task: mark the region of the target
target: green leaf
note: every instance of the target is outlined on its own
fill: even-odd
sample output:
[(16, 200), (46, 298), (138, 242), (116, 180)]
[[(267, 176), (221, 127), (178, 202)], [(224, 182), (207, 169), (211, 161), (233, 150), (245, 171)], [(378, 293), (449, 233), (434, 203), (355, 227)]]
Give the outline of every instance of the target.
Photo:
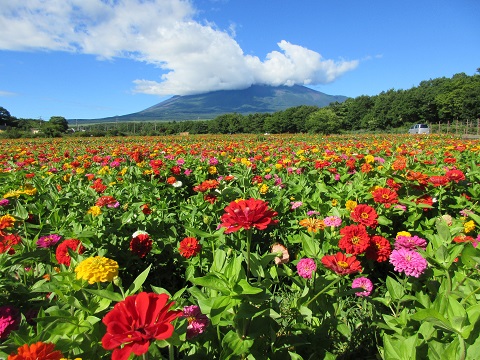
[(448, 320), (441, 314), (436, 310), (431, 308), (425, 309), (419, 311), (411, 316), (412, 319), (422, 322), (423, 321), (427, 321), (437, 326), (452, 332), (455, 332)]
[(386, 284), (388, 291), (390, 295), (393, 300), (399, 300), (404, 296), (405, 292), (404, 287), (397, 281), (392, 278), (392, 277), (388, 276), (386, 282)]
[(303, 252), (304, 252), (306, 257), (315, 258), (317, 257), (320, 251), (320, 249), (317, 241), (312, 237), (308, 235), (304, 234), (303, 234), (302, 238)]
[(464, 248), (461, 255), (461, 259), (462, 263), (471, 268), (473, 268), (479, 263), (480, 257), (480, 249), (479, 247), (475, 248), (472, 244), (466, 244)]
[(242, 297), (242, 295), (251, 295), (260, 293), (264, 290), (261, 288), (255, 287), (249, 284), (246, 279), (241, 279), (238, 283), (234, 285), (233, 290), (233, 291), (237, 297), (238, 296)]
[(150, 264), (146, 270), (144, 270), (141, 274), (140, 273), (126, 292), (124, 296), (128, 296), (137, 292), (142, 286), (148, 276), (150, 269), (152, 265)]
[(112, 291), (100, 289), (91, 289), (85, 288), (84, 290), (91, 294), (99, 296), (99, 297), (108, 299), (117, 302), (123, 301), (123, 297), (119, 294)]
[(223, 294), (225, 295), (229, 295), (231, 291), (228, 282), (218, 276), (214, 274), (207, 274), (206, 276), (202, 277), (194, 278), (191, 280), (193, 284), (205, 287), (209, 289), (211, 289), (219, 291)]

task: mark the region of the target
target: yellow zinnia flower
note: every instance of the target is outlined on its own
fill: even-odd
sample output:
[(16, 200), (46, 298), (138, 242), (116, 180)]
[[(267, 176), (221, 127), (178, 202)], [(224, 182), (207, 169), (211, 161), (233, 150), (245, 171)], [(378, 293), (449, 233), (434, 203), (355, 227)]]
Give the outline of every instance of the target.
[(469, 221), (464, 223), (464, 232), (467, 233), (472, 232), (475, 228), (476, 225), (475, 224), (473, 220), (471, 220)]
[(269, 189), (268, 185), (264, 184), (262, 184), (259, 190), (260, 193), (263, 194), (267, 193), (268, 189)]
[(358, 204), (356, 201), (351, 200), (347, 200), (345, 206), (347, 210), (352, 211), (353, 211)]
[(321, 230), (325, 229), (325, 225), (323, 220), (322, 219), (312, 218), (305, 218), (307, 219), (300, 220), (299, 223), (301, 226), (306, 227), (308, 231), (313, 232), (318, 232), (316, 231)]
[(98, 282), (104, 282), (113, 281), (114, 278), (118, 276), (118, 269), (119, 267), (117, 262), (111, 259), (104, 257), (99, 256), (95, 256), (84, 260), (75, 268), (76, 278), (86, 280), (91, 284)]
[(209, 166), (207, 171), (209, 171), (207, 172), (211, 175), (213, 175), (217, 173), (217, 168), (214, 166)]
[(93, 216), (97, 216), (101, 214), (102, 212), (100, 207), (98, 206), (92, 206), (87, 212), (87, 214), (91, 214)]
[(401, 236), (411, 237), (412, 236), (411, 233), (410, 233), (406, 231), (401, 231), (397, 233), (396, 237)]

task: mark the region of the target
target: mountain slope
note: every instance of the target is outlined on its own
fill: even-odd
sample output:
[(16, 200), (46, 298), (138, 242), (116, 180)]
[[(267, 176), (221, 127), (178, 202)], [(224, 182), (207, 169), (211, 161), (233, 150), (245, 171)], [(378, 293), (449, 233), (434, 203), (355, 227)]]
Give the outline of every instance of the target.
[(139, 112), (121, 116), (101, 119), (96, 121), (138, 121), (171, 120), (211, 119), (226, 113), (239, 113), (244, 115), (254, 113), (271, 113), (284, 110), (288, 108), (303, 105), (311, 105), (321, 107), (325, 106), (332, 102), (344, 102), (348, 97), (328, 95), (303, 86), (295, 85), (291, 87), (285, 86), (274, 87), (258, 85), (254, 85), (246, 89), (240, 90), (222, 90), (196, 95), (176, 96)]

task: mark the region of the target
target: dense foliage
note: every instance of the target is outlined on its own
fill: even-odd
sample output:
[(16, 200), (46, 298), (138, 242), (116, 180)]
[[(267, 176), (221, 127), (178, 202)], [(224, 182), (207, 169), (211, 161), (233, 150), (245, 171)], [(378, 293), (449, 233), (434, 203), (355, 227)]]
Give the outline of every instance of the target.
[(433, 135), (372, 135), (342, 136), (296, 135), (250, 135), (214, 136), (194, 136), (0, 140), (0, 357), (10, 359), (38, 358), (127, 359), (131, 354), (156, 359), (402, 359), (476, 359), (480, 350), (480, 215), (480, 141)]

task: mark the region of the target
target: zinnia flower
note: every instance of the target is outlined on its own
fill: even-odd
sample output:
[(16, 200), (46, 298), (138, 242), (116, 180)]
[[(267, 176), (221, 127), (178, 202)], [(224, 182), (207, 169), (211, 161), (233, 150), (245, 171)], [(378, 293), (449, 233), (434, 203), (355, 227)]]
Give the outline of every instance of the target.
[(14, 306), (10, 305), (4, 305), (0, 307), (0, 339), (5, 339), (10, 333), (12, 331), (17, 329), (20, 322), (19, 312)]
[(16, 234), (9, 234), (3, 233), (0, 229), (0, 254), (3, 253), (7, 252), (9, 254), (13, 254), (16, 252), (13, 248), (13, 246), (18, 244), (21, 243), (21, 237)]
[(428, 264), (426, 259), (421, 256), (418, 252), (412, 250), (400, 249), (393, 250), (390, 256), (390, 263), (394, 266), (394, 270), (400, 272), (404, 272), (408, 276), (413, 276), (418, 278), (426, 269)]
[(365, 252), (370, 244), (370, 238), (368, 234), (364, 225), (350, 225), (346, 226), (340, 230), (340, 234), (343, 235), (339, 242), (338, 246), (349, 254), (357, 255)]
[(221, 223), (218, 227), (226, 227), (225, 233), (227, 234), (238, 231), (242, 229), (248, 230), (252, 228), (256, 228), (259, 230), (265, 230), (270, 225), (278, 223), (278, 220), (272, 218), (279, 214), (268, 207), (268, 202), (258, 199), (251, 198), (247, 200), (240, 200), (237, 202), (233, 201), (224, 208), (225, 212), (221, 217)]
[(116, 304), (110, 312), (106, 314), (102, 321), (106, 326), (106, 333), (102, 339), (102, 346), (108, 350), (113, 350), (112, 356), (112, 360), (127, 360), (132, 353), (138, 356), (147, 353), (151, 340), (165, 340), (171, 337), (174, 331), (174, 326), (170, 323), (183, 314), (181, 311), (173, 311), (169, 310), (174, 303), (169, 301), (169, 296), (166, 294), (159, 294), (142, 292), (138, 294), (129, 296), (122, 301)]
[(51, 343), (45, 343), (40, 341), (31, 345), (25, 344), (17, 349), (17, 353), (13, 353), (8, 356), (7, 360), (61, 360), (64, 356), (59, 350), (55, 350), (55, 344)]
[(288, 263), (289, 259), (289, 255), (288, 251), (286, 247), (278, 243), (277, 243), (273, 245), (272, 244), (271, 253), (275, 253), (279, 254), (274, 260), (276, 265)]
[(15, 223), (15, 219), (13, 216), (9, 215), (5, 215), (0, 217), (0, 230), (13, 227), (14, 223)]
[(351, 219), (356, 222), (372, 228), (375, 228), (378, 224), (378, 220), (377, 222), (378, 215), (373, 207), (365, 204), (361, 204), (356, 206), (354, 210), (351, 213)]
[(208, 318), (205, 314), (201, 313), (199, 306), (195, 305), (192, 305), (183, 307), (183, 317), (187, 318), (188, 322), (187, 331), (186, 335), (187, 339), (190, 339), (197, 336), (205, 331), (206, 327), (208, 326), (210, 322)]
[(300, 276), (304, 278), (308, 279), (312, 278), (312, 274), (316, 271), (317, 267), (317, 266), (314, 260), (310, 258), (302, 258), (297, 264), (297, 271)]
[(460, 181), (465, 180), (465, 176), (463, 172), (460, 170), (454, 169), (446, 172), (445, 175), (449, 180), (454, 182), (457, 183)]
[(79, 240), (75, 239), (67, 239), (62, 242), (56, 249), (56, 259), (59, 264), (63, 264), (70, 267), (71, 259), (70, 255), (69, 250), (75, 251), (79, 254), (81, 254), (86, 250)]
[(4, 198), (5, 199), (0, 199), (0, 206), (4, 207), (9, 205), (10, 203), (10, 201), (9, 200)]
[(323, 220), (322, 219), (312, 218), (307, 218), (299, 221), (299, 224), (304, 227), (306, 227), (308, 231), (313, 232), (317, 232), (318, 230), (322, 230), (325, 228), (325, 224)]
[(99, 207), (107, 206), (107, 207), (111, 208), (115, 208), (119, 207), (120, 204), (119, 203), (113, 196), (102, 196), (96, 201), (95, 205)]
[(38, 239), (36, 243), (38, 247), (44, 248), (48, 248), (53, 246), (57, 244), (60, 241), (61, 237), (60, 235), (56, 234), (51, 234), (49, 235), (43, 236)]
[(393, 204), (396, 204), (398, 201), (398, 194), (394, 191), (388, 188), (384, 188), (380, 187), (372, 191), (372, 195), (375, 202), (384, 204), (385, 207), (388, 208)]
[(98, 256), (94, 256), (96, 257), (91, 257), (84, 260), (75, 268), (76, 278), (86, 280), (91, 284), (98, 282), (111, 282), (114, 278), (118, 276), (118, 269), (119, 267), (117, 262), (111, 259), (104, 257)]
[(472, 232), (475, 228), (476, 226), (474, 221), (473, 220), (469, 220), (471, 221), (468, 221), (463, 224), (464, 228), (464, 232), (467, 233)]
[(357, 296), (361, 297), (365, 297), (370, 295), (373, 289), (373, 284), (371, 280), (365, 277), (359, 277), (361, 278), (357, 278), (352, 281), (352, 287), (353, 289), (357, 288), (361, 288), (365, 290), (364, 291), (360, 291), (355, 294)]
[(401, 235), (396, 237), (394, 245), (395, 249), (400, 249), (415, 250), (418, 248), (425, 249), (427, 244), (426, 240), (415, 235), (416, 236), (401, 236)]
[(367, 258), (378, 262), (382, 262), (386, 261), (390, 257), (391, 251), (391, 245), (389, 241), (385, 238), (379, 235), (375, 235), (371, 237), (370, 244), (365, 254)]
[(148, 233), (142, 231), (138, 231), (133, 234), (131, 239), (129, 248), (131, 252), (135, 254), (141, 258), (145, 257), (151, 250), (153, 245), (153, 242)]
[(192, 237), (185, 237), (180, 243), (179, 247), (179, 251), (182, 256), (186, 258), (189, 258), (198, 254), (201, 250), (201, 245), (196, 238)]
[(342, 224), (342, 220), (340, 217), (334, 216), (329, 216), (323, 219), (325, 226), (338, 227)]
[(336, 252), (338, 253), (334, 255), (324, 255), (321, 260), (322, 264), (327, 268), (333, 271), (339, 275), (346, 275), (361, 272), (362, 268), (360, 263), (357, 259), (356, 256), (352, 256), (348, 257), (344, 254), (340, 252)]

